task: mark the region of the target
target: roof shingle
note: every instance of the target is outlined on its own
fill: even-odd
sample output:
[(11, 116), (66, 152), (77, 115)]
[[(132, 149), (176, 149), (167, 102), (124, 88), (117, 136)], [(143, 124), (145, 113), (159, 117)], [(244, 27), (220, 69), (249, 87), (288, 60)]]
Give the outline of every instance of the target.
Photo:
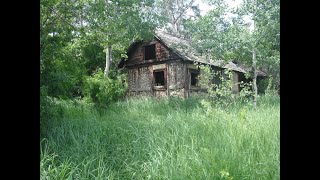
[[(200, 54), (191, 46), (191, 42), (187, 40), (162, 31), (156, 31), (155, 33), (155, 37), (162, 41), (165, 44), (175, 52), (182, 58), (185, 60), (193, 61), (197, 62), (211, 65), (240, 72), (245, 73), (251, 72), (249, 71), (252, 69), (239, 62), (235, 63), (231, 61), (230, 62), (226, 62), (223, 60), (217, 60), (209, 59), (205, 56)], [(260, 70), (257, 70), (258, 77), (259, 76), (266, 76), (266, 73)]]

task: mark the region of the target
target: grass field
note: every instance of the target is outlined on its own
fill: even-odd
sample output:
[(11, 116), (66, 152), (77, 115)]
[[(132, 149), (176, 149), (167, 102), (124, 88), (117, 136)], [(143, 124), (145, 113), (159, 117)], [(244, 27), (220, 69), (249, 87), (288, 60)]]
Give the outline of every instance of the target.
[(126, 100), (112, 104), (105, 111), (97, 111), (90, 105), (81, 101), (56, 101), (57, 106), (61, 107), (61, 117), (46, 124), (46, 129), (41, 138), (40, 170), (41, 179), (269, 179), (280, 179), (280, 97), (266, 97), (262, 96), (258, 100), (257, 110), (240, 103), (228, 108), (213, 107), (209, 109), (201, 106), (199, 99), (185, 101), (177, 99), (171, 100), (160, 100), (145, 98)]

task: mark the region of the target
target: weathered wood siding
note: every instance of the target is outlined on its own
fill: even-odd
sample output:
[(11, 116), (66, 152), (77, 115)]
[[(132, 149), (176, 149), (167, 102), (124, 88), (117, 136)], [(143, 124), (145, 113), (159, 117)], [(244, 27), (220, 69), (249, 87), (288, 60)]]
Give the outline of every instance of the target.
[[(148, 95), (153, 95), (157, 97), (168, 96), (172, 96), (185, 97), (186, 90), (185, 86), (186, 80), (185, 82), (186, 72), (186, 66), (183, 62), (179, 61), (174, 61), (170, 62), (165, 62), (161, 64), (158, 64), (140, 67), (136, 67), (128, 69), (128, 82), (129, 90), (128, 95), (130, 96), (143, 94)], [(153, 80), (154, 80), (153, 74), (153, 70), (157, 70), (160, 69), (165, 69), (166, 83), (165, 89), (160, 89), (154, 88)]]
[(125, 62), (126, 66), (131, 66), (135, 64), (139, 64), (143, 63), (143, 59), (144, 53), (143, 55), (144, 51), (143, 46), (139, 46), (137, 47), (129, 54), (128, 55), (128, 60)]
[[(129, 90), (128, 95), (151, 95), (159, 97), (166, 96), (176, 96), (188, 98), (190, 95), (208, 92), (207, 91), (205, 86), (201, 87), (194, 77), (198, 74), (202, 74), (202, 71), (190, 61), (181, 59), (179, 55), (175, 53), (160, 40), (155, 38), (153, 41), (144, 41), (133, 43), (130, 47), (128, 53), (128, 60), (124, 61), (121, 67), (124, 66), (128, 69), (128, 80)], [(237, 94), (241, 89), (238, 83), (244, 79), (243, 73), (233, 71), (233, 84), (232, 91)], [(224, 68), (211, 65), (211, 67), (214, 72), (219, 72), (219, 76), (225, 79), (227, 78), (226, 74), (223, 72)], [(218, 85), (222, 83), (219, 77), (213, 77), (212, 82)], [(155, 49), (154, 49), (148, 45), (154, 45)], [(144, 50), (148, 50), (147, 55)]]
[[(126, 66), (130, 66), (139, 65), (147, 63), (159, 62), (164, 61), (170, 59), (176, 59), (180, 57), (175, 53), (173, 52), (168, 48), (167, 49), (166, 45), (161, 42), (158, 41), (158, 40), (154, 40), (150, 42), (143, 42), (137, 45), (133, 51), (128, 55), (128, 59), (126, 62)], [(144, 53), (145, 49), (144, 51), (145, 46), (149, 45), (153, 45), (154, 43), (155, 45), (156, 58), (151, 60), (145, 60)]]
[[(185, 73), (186, 73), (184, 64), (179, 60), (179, 56), (171, 51), (166, 45), (161, 42), (156, 40), (149, 42), (142, 42), (138, 44), (132, 49), (130, 54), (128, 54), (128, 60), (125, 62), (128, 69), (128, 83), (129, 89), (128, 96), (139, 95), (153, 95), (158, 97), (167, 96), (179, 96), (183, 97), (185, 92), (184, 90), (185, 84)], [(159, 88), (154, 86), (154, 82), (153, 71), (156, 70), (161, 70), (161, 69), (165, 70), (165, 81), (166, 83), (164, 88)], [(155, 44), (155, 59), (145, 60), (145, 46)], [(166, 61), (168, 60), (175, 60), (173, 61)]]
[(172, 63), (168, 63), (169, 79), (169, 88), (172, 89), (180, 89), (184, 87), (184, 72), (183, 63), (179, 62), (170, 62)]
[(185, 95), (185, 85), (186, 81), (185, 80), (186, 72), (186, 68), (185, 64), (180, 61), (176, 61), (168, 63), (168, 78), (169, 96), (173, 96), (184, 97)]
[(153, 94), (154, 96), (159, 97), (167, 97), (167, 91), (165, 90), (156, 90), (158, 91), (154, 91)]
[(146, 66), (144, 67), (140, 67), (129, 69), (128, 70), (128, 85), (129, 91), (134, 92), (140, 92), (144, 91), (147, 92), (151, 92), (151, 85), (152, 83), (150, 73), (150, 66)]
[[(128, 56), (128, 61), (125, 62), (128, 69), (128, 81), (129, 89), (128, 96), (143, 95), (152, 95), (157, 97), (170, 96), (187, 97), (201, 93), (206, 92), (205, 87), (200, 87), (199, 84), (191, 86), (191, 70), (194, 74), (196, 70), (199, 74), (203, 73), (192, 63), (183, 61), (178, 55), (174, 53), (163, 43), (157, 40), (154, 40), (150, 42), (142, 42), (136, 45)], [(154, 86), (154, 71), (159, 71), (164, 70), (165, 86)], [(145, 46), (155, 44), (155, 59), (145, 60)], [(238, 83), (241, 78), (237, 72), (233, 72), (233, 77), (234, 85), (232, 89), (236, 94), (240, 89)], [(226, 78), (222, 68), (212, 66), (213, 71), (218, 72), (224, 77)], [(216, 84), (221, 84), (221, 80), (217, 77), (211, 80)]]

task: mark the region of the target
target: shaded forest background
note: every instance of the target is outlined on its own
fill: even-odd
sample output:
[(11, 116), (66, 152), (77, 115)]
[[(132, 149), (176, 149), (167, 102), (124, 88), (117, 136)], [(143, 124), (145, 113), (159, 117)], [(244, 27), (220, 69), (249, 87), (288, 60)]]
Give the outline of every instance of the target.
[[(195, 48), (213, 58), (226, 60), (237, 59), (251, 66), (252, 62), (252, 48), (256, 49), (257, 66), (266, 71), (272, 78), (272, 84), (275, 89), (280, 89), (280, 77), (279, 73), (280, 55), (280, 13), (279, 0), (268, 1), (246, 0), (236, 9), (229, 9), (225, 1), (219, 0), (210, 0), (204, 1), (214, 7), (201, 17), (199, 6), (192, 0), (184, 1), (162, 0), (98, 0), (94, 1), (88, 0), (75, 1), (71, 0), (40, 0), (40, 7), (40, 83), (41, 92), (47, 96), (65, 99), (85, 96), (85, 88), (86, 80), (94, 75), (99, 69), (104, 70), (106, 65), (106, 55), (108, 47), (112, 47), (109, 79), (116, 79), (120, 74), (116, 67), (121, 57), (126, 57), (126, 50), (133, 41), (141, 39), (150, 39), (155, 29), (163, 29), (189, 39)], [(250, 30), (250, 24), (243, 20), (246, 15), (255, 21), (254, 31)], [(233, 13), (230, 19), (225, 17), (226, 13)]]
[[(280, 0), (245, 0), (236, 8), (230, 8), (225, 0), (202, 0), (213, 8), (203, 15), (196, 0), (40, 0), (40, 159), (40, 179), (208, 179), (280, 179), (280, 98), (278, 94), (280, 90)], [(160, 29), (189, 40), (194, 48), (212, 59), (237, 60), (253, 68), (249, 76), (254, 77), (256, 68), (266, 71), (268, 76), (260, 85), (266, 94), (259, 96), (256, 108), (252, 108), (251, 99), (253, 92), (244, 87), (239, 96), (230, 93), (231, 78), (214, 91), (208, 91), (210, 96), (220, 98), (200, 98), (194, 97), (185, 100), (173, 97), (159, 100), (147, 97), (116, 101), (124, 97), (127, 89), (126, 72), (122, 69), (118, 69), (117, 65), (121, 58), (127, 58), (126, 52), (130, 44), (136, 40), (151, 39), (155, 31)], [(203, 66), (204, 72), (200, 76), (206, 80), (212, 73), (209, 68)]]

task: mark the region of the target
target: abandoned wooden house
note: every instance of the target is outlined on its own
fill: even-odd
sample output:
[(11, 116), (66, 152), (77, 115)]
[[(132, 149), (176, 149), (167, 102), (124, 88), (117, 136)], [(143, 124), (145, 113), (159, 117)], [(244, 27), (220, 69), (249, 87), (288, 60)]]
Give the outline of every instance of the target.
[[(151, 95), (159, 97), (164, 96), (177, 96), (187, 98), (192, 94), (204, 91), (204, 89), (199, 86), (197, 77), (201, 72), (194, 63), (198, 63), (209, 64), (214, 71), (222, 71), (227, 68), (232, 70), (234, 85), (232, 90), (236, 93), (241, 90), (239, 84), (240, 81), (246, 81), (244, 74), (250, 71), (250, 68), (235, 62), (223, 63), (223, 61), (206, 61), (204, 57), (191, 48), (190, 43), (186, 40), (161, 31), (157, 31), (154, 36), (154, 39), (150, 41), (141, 41), (132, 43), (127, 53), (128, 58), (120, 61), (118, 68), (126, 68), (128, 73), (128, 96), (139, 95)], [(258, 77), (265, 76), (264, 72), (258, 70)]]

